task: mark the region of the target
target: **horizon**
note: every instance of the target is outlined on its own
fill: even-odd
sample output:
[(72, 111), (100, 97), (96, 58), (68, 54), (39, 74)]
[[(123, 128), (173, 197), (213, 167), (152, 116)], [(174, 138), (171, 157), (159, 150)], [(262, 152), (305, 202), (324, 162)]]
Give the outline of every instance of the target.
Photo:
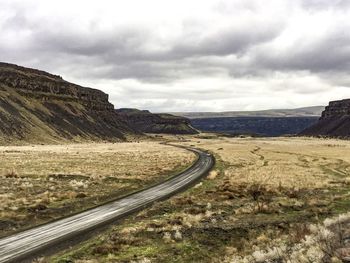
[[(164, 113), (182, 114), (189, 113), (216, 113), (237, 112), (255, 112), (270, 111), (277, 110), (275, 111), (282, 110), (294, 110), (312, 108), (322, 107), (326, 107), (326, 105), (314, 105), (312, 106), (305, 106), (294, 108), (272, 108), (252, 110), (243, 111), (241, 110), (236, 110), (216, 111), (212, 111), (208, 112), (202, 111), (189, 111), (169, 112), (160, 112), (162, 111), (157, 112), (153, 112), (148, 109), (137, 108), (133, 107), (125, 107), (117, 108), (115, 107), (116, 110), (121, 109), (134, 109), (144, 111), (149, 111), (153, 113), (159, 113), (157, 114)], [(54, 76), (57, 76), (61, 78), (65, 81), (72, 84), (80, 86), (80, 85), (79, 84), (70, 82), (66, 80), (61, 75), (57, 74), (52, 74), (49, 72), (43, 71), (44, 72), (50, 74)], [(2, 61), (0, 61), (0, 63), (12, 65), (20, 67), (27, 68), (20, 65), (10, 63)], [(28, 68), (31, 69), (39, 71), (42, 71), (41, 69), (37, 68)], [(95, 89), (92, 87), (87, 87), (81, 86), (82, 88)], [(109, 96), (108, 92), (106, 94)], [(343, 100), (347, 100), (345, 99), (340, 99)]]
[[(270, 111), (277, 110), (275, 111), (282, 110), (294, 110), (311, 108), (322, 107), (326, 107), (326, 105), (316, 105), (314, 106), (309, 106), (293, 108), (275, 108), (261, 109), (244, 111), (238, 110), (217, 111), (203, 112), (203, 111), (179, 112), (168, 112), (170, 113), (207, 113), (217, 113), (234, 112), (257, 112), (266, 111)], [(161, 112), (154, 112), (157, 113), (163, 113)], [(163, 112), (166, 113), (168, 113), (167, 112)], [(142, 110), (141, 108), (140, 110)]]
[(0, 0), (0, 49), (3, 61), (50, 72), (62, 76), (65, 80), (84, 86), (99, 89), (109, 94), (111, 102), (118, 108), (133, 108), (146, 109), (152, 112), (212, 112), (235, 111), (257, 111), (269, 109), (292, 109), (317, 105), (326, 105), (331, 101), (350, 97), (350, 81), (348, 74), (350, 67), (350, 38), (347, 33), (350, 27), (347, 17), (350, 13), (350, 4), (346, 1), (287, 0), (283, 1), (273, 0), (266, 3), (256, 0), (239, 0), (231, 1), (211, 0), (201, 1), (197, 0), (176, 2), (155, 0), (145, 2), (134, 0), (128, 2), (103, 0), (97, 3), (92, 1), (40, 1), (29, 0), (24, 3), (20, 1)]

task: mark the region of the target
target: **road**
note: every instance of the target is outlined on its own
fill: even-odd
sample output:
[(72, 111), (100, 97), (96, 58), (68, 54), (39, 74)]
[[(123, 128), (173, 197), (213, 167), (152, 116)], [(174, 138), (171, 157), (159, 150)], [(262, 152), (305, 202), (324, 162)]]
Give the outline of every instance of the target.
[(92, 230), (110, 224), (123, 217), (146, 207), (157, 201), (163, 200), (189, 187), (206, 175), (214, 164), (214, 160), (213, 156), (198, 149), (190, 148), (185, 148), (198, 154), (198, 159), (190, 168), (176, 176), (156, 185), (125, 197), (78, 214), (49, 223), (0, 239), (0, 263), (21, 262), (38, 255), (49, 249), (61, 243), (66, 242)]

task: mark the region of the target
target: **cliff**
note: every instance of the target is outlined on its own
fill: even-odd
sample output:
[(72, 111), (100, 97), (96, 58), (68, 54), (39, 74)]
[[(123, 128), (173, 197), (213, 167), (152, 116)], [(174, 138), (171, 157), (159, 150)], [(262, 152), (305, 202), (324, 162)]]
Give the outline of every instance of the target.
[(329, 104), (322, 113), (321, 117), (317, 123), (306, 129), (300, 133), (300, 135), (313, 136), (321, 136), (338, 137), (345, 138), (350, 137), (350, 99), (344, 99), (346, 100), (333, 101), (329, 103)]
[(108, 95), (99, 90), (84, 87), (65, 81), (59, 76), (53, 75), (43, 71), (21, 67), (16, 65), (4, 63), (0, 63), (0, 143), (2, 144), (14, 141), (39, 142), (53, 142), (63, 140), (125, 140), (128, 136), (136, 134), (134, 130), (127, 125), (114, 111), (114, 107), (108, 100)]
[(318, 117), (220, 117), (213, 118), (203, 118), (191, 119), (191, 122), (194, 128), (202, 131), (222, 133), (236, 135), (243, 135), (266, 136), (271, 137), (298, 134), (303, 130), (318, 121)]
[(195, 134), (199, 132), (192, 127), (190, 122), (187, 118), (175, 116), (170, 114), (154, 114), (146, 110), (141, 111), (137, 109), (120, 109), (116, 111), (120, 117), (124, 119), (128, 124), (128, 125), (137, 130), (147, 133), (154, 133), (177, 134)]

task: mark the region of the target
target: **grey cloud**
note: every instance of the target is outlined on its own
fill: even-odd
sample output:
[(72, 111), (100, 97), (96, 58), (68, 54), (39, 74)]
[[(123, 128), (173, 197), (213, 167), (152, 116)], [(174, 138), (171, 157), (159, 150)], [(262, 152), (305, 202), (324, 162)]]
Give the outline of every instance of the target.
[[(270, 41), (280, 34), (283, 29), (284, 25), (277, 22), (262, 24), (256, 21), (248, 25), (228, 27), (213, 34), (203, 34), (204, 37), (195, 36), (190, 40), (186, 38), (186, 27), (183, 37), (157, 50), (147, 50), (144, 46), (152, 41), (156, 42), (151, 30), (146, 28), (119, 27), (106, 31), (97, 30), (92, 27), (91, 31), (81, 32), (65, 23), (59, 24), (55, 21), (48, 24), (40, 23), (34, 18), (30, 18), (26, 12), (20, 11), (15, 14), (1, 30), (9, 30), (14, 27), (20, 31), (30, 31), (23, 44), (22, 49), (16, 50), (16, 55), (24, 60), (31, 61), (30, 55), (36, 58), (49, 69), (59, 68), (64, 70), (64, 64), (68, 68), (72, 75), (93, 78), (107, 78), (114, 79), (133, 78), (148, 82), (169, 82), (181, 78), (199, 75), (213, 75), (226, 71), (218, 65), (208, 63), (208, 57), (215, 56), (220, 58), (230, 55), (241, 56), (254, 46)], [(187, 26), (191, 28), (191, 21), (187, 21)], [(71, 67), (75, 70), (70, 71)]]
[(117, 28), (113, 31), (107, 32), (92, 32), (88, 34), (82, 34), (78, 32), (68, 31), (51, 32), (46, 30), (41, 30), (35, 33), (32, 37), (32, 41), (36, 43), (38, 49), (49, 49), (56, 50), (63, 53), (88, 56), (104, 56), (110, 60), (117, 59), (122, 62), (135, 60), (144, 61), (162, 61), (177, 60), (191, 57), (202, 56), (223, 56), (242, 53), (252, 46), (271, 40), (277, 36), (282, 30), (280, 25), (265, 25), (255, 31), (251, 31), (247, 28), (227, 30), (211, 35), (206, 36), (202, 39), (194, 41), (189, 41), (182, 39), (176, 43), (171, 43), (165, 50), (153, 51), (149, 51), (142, 48), (148, 41), (152, 41), (151, 34), (147, 29)]
[[(293, 46), (283, 49), (275, 49), (272, 42), (283, 33), (288, 25), (288, 14), (284, 17), (279, 14), (278, 18), (268, 18), (266, 22), (261, 18), (255, 18), (254, 13), (260, 11), (253, 0), (242, 2), (241, 10), (248, 10), (252, 17), (248, 22), (236, 20), (211, 32), (205, 30), (207, 21), (183, 20), (183, 32), (173, 39), (162, 42), (157, 37), (157, 33), (145, 25), (129, 26), (115, 26), (108, 29), (102, 29), (91, 22), (91, 27), (84, 30), (71, 26), (70, 21), (60, 21), (56, 20), (42, 21), (30, 13), (28, 7), (18, 3), (14, 8), (17, 12), (0, 25), (0, 48), (1, 60), (39, 68), (53, 73), (78, 79), (87, 80), (91, 83), (95, 80), (102, 79), (114, 81), (125, 79), (136, 79), (139, 83), (156, 84), (156, 88), (129, 87), (121, 92), (126, 97), (133, 97), (135, 93), (140, 100), (152, 96), (157, 99), (180, 96), (177, 91), (171, 90), (172, 84), (180, 80), (210, 77), (225, 77), (247, 81), (252, 79), (269, 80), (277, 71), (292, 75), (297, 72), (306, 72), (324, 79), (324, 81), (333, 85), (341, 85), (350, 86), (350, 80), (346, 76), (350, 68), (350, 38), (348, 33), (350, 28), (349, 24), (338, 24), (319, 38), (306, 36)], [(344, 11), (350, 6), (350, 1), (299, 0), (300, 9), (317, 12), (321, 9), (328, 9)], [(236, 87), (218, 89), (214, 87), (210, 89), (200, 88), (186, 90), (186, 96), (206, 101), (213, 97), (223, 99), (228, 96), (233, 96), (231, 91)], [(216, 11), (229, 15), (235, 11), (235, 7), (229, 9), (223, 4), (216, 7)], [(19, 37), (12, 43), (2, 38), (7, 31)], [(154, 102), (148, 102), (147, 106), (156, 107)], [(174, 108), (180, 102), (172, 101)], [(299, 93), (305, 92), (294, 88)], [(159, 102), (160, 107), (166, 107), (164, 105)], [(275, 92), (272, 87), (269, 92)]]
[(350, 2), (347, 0), (302, 0), (302, 6), (307, 9), (309, 10), (326, 9), (337, 9), (340, 11), (344, 11), (341, 9), (350, 7)]
[(239, 29), (235, 28), (230, 29), (207, 36), (195, 42), (189, 43), (185, 40), (174, 47), (172, 51), (175, 54), (179, 54), (189, 56), (225, 56), (235, 54), (240, 54), (245, 52), (252, 46), (272, 40), (280, 34), (284, 26), (277, 24), (262, 24), (255, 28), (247, 28), (243, 26)]
[(345, 72), (350, 70), (350, 36), (347, 35), (343, 29), (334, 32), (321, 39), (307, 43), (310, 39), (301, 40), (300, 43), (296, 43), (295, 46), (283, 51), (275, 51), (268, 47), (261, 49), (255, 58), (255, 63), (257, 63), (261, 69), (266, 69), (283, 71), (300, 70), (306, 70), (314, 73), (333, 72)]
[[(196, 37), (180, 39), (159, 50), (148, 50), (144, 48), (146, 43), (156, 41), (148, 28), (117, 27), (108, 31), (92, 30), (84, 33), (64, 25), (56, 28), (48, 27), (44, 24), (38, 25), (36, 21), (31, 21), (24, 12), (19, 12), (14, 17), (10, 18), (7, 27), (18, 22), (19, 30), (30, 30), (31, 34), (27, 38), (22, 50), (17, 50), (16, 55), (31, 61), (30, 56), (35, 57), (49, 69), (61, 69), (76, 77), (116, 79), (134, 78), (144, 82), (161, 83), (170, 83), (175, 80), (188, 77), (217, 75), (227, 72), (234, 77), (250, 77), (267, 75), (272, 71), (308, 70), (316, 73), (326, 71), (344, 71), (349, 69), (350, 54), (349, 50), (350, 40), (343, 28), (325, 38), (310, 44), (298, 43), (293, 47), (279, 54), (270, 47), (269, 43), (279, 36), (285, 27), (285, 24), (269, 23), (257, 25), (253, 23), (247, 26), (235, 27), (219, 30), (214, 34), (205, 34), (202, 38)], [(226, 56), (236, 56), (235, 63), (224, 63)], [(211, 61), (211, 57), (217, 57), (216, 62)]]

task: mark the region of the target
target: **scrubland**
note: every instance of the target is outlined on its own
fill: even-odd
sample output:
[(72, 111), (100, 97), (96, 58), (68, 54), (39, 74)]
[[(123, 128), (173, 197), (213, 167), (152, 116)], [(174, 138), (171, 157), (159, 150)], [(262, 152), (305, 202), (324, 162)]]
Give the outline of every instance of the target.
[(162, 180), (176, 172), (190, 165), (196, 158), (193, 154), (184, 150), (149, 141), (142, 142), (58, 145), (6, 146), (0, 146), (0, 235), (7, 235), (15, 231), (52, 220), (99, 204)]
[(350, 255), (349, 243), (350, 209), (350, 142), (345, 140), (301, 138), (231, 138), (209, 134), (190, 136), (178, 144), (183, 145), (190, 145), (211, 151), (216, 156), (216, 166), (206, 179), (191, 189), (168, 200), (157, 204), (121, 222), (96, 238), (85, 242), (54, 257), (41, 259), (42, 262), (172, 262), (224, 262), (241, 263), (252, 262), (284, 262), (293, 263), (316, 262), (339, 262)]

